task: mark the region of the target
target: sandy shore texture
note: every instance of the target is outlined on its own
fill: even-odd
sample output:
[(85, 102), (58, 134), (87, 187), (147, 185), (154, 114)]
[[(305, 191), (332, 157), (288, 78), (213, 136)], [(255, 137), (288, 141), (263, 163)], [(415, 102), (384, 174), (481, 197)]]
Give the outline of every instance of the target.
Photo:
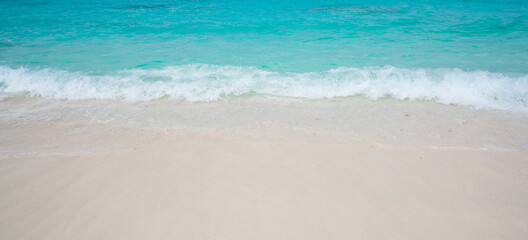
[(388, 102), (384, 103), (350, 99), (345, 103), (277, 103), (253, 101), (193, 104), (171, 102), (125, 103), (97, 101), (69, 101), (17, 98), (0, 101), (0, 239), (351, 239), (528, 239), (528, 121), (526, 116), (505, 112), (478, 111), (455, 106), (428, 103)]

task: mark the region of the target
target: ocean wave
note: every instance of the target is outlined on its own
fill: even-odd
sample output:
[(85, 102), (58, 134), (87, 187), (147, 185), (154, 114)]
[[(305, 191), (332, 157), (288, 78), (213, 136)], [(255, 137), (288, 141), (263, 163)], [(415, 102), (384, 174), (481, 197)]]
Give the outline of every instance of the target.
[(122, 70), (104, 74), (89, 72), (74, 72), (52, 69), (29, 69), (24, 67), (14, 68), (0, 65), (0, 97), (5, 97), (21, 95), (38, 96), (49, 98), (78, 100), (83, 99), (115, 99), (131, 101), (145, 101), (166, 98), (180, 99), (193, 102), (198, 101), (214, 101), (229, 97), (234, 97), (249, 93), (277, 96), (312, 99), (329, 99), (338, 97), (363, 96), (374, 100), (386, 97), (403, 100), (432, 100), (440, 103), (465, 105), (483, 109), (492, 109), (509, 110), (528, 114), (528, 75), (512, 76), (484, 71), (475, 71), (469, 72), (458, 69), (403, 69), (390, 66), (355, 68), (343, 67), (321, 72), (295, 73), (283, 73), (268, 71), (253, 67), (224, 66), (201, 64), (174, 66), (151, 70), (138, 69)]

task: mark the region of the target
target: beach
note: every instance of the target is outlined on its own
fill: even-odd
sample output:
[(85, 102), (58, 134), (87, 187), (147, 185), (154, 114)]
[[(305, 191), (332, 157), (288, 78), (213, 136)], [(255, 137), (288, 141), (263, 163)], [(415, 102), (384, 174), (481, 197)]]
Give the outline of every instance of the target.
[[(335, 102), (301, 103), (259, 99), (231, 100), (226, 102), (193, 104), (170, 101), (135, 103), (100, 101), (72, 101), (16, 98), (0, 102), (3, 111), (0, 144), (0, 212), (0, 239), (126, 239), (165, 238), (206, 239), (337, 239), (352, 238), (375, 239), (455, 239), (468, 238), (491, 239), (522, 239), (527, 237), (528, 211), (528, 166), (526, 145), (527, 117), (519, 114), (476, 110), (427, 102), (415, 103), (394, 101), (374, 102), (364, 99), (351, 99)], [(365, 113), (368, 107), (369, 114), (354, 118), (354, 110)], [(347, 124), (337, 124), (348, 116)]]
[(165, 239), (473, 239), (528, 239), (528, 15), (527, 0), (512, 1), (404, 0), (280, 0), (258, 1), (234, 0), (82, 0), (1, 0), (0, 5), (0, 240)]

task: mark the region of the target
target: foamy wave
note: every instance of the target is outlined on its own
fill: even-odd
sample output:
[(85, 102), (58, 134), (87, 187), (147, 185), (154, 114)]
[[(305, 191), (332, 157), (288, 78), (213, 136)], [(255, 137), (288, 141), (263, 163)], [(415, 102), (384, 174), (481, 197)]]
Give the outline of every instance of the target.
[(343, 67), (322, 72), (296, 73), (282, 73), (266, 71), (251, 67), (222, 66), (198, 64), (193, 65), (175, 66), (154, 70), (142, 70), (138, 69), (117, 71), (110, 74), (98, 75), (94, 73), (72, 72), (49, 69), (32, 70), (22, 67), (16, 69), (0, 65), (0, 96), (27, 95), (61, 99), (119, 99), (133, 101), (151, 100), (166, 97), (191, 101), (213, 101), (232, 96), (237, 96), (248, 93), (314, 99), (354, 96), (360, 95), (373, 99), (388, 97), (404, 100), (432, 100), (441, 103), (467, 105), (487, 109), (500, 109), (528, 113), (528, 75), (512, 77), (499, 73), (492, 73), (485, 71), (466, 72), (458, 69), (419, 69), (413, 70), (397, 68), (389, 66), (383, 67), (348, 68)]

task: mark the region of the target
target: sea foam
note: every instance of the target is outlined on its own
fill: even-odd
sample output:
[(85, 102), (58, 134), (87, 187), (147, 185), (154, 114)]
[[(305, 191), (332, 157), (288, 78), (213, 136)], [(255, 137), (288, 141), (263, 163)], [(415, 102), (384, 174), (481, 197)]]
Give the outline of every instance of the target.
[(14, 68), (0, 65), (0, 97), (4, 98), (17, 95), (40, 96), (48, 98), (77, 100), (82, 99), (114, 99), (132, 101), (145, 101), (166, 98), (180, 99), (193, 102), (198, 101), (213, 101), (253, 93), (264, 95), (310, 99), (329, 99), (339, 97), (362, 96), (375, 100), (386, 97), (402, 100), (429, 100), (447, 104), (456, 104), (470, 106), (482, 109), (490, 109), (509, 110), (528, 114), (528, 75), (509, 76), (504, 74), (484, 71), (473, 71), (469, 72), (458, 69), (403, 69), (390, 66), (357, 68), (343, 67), (320, 72), (296, 73), (288, 72), (284, 73), (268, 71), (253, 67), (223, 66), (200, 64), (172, 66), (161, 69), (137, 69), (123, 70), (106, 73), (84, 72), (75, 72), (51, 69), (30, 69), (22, 67)]

